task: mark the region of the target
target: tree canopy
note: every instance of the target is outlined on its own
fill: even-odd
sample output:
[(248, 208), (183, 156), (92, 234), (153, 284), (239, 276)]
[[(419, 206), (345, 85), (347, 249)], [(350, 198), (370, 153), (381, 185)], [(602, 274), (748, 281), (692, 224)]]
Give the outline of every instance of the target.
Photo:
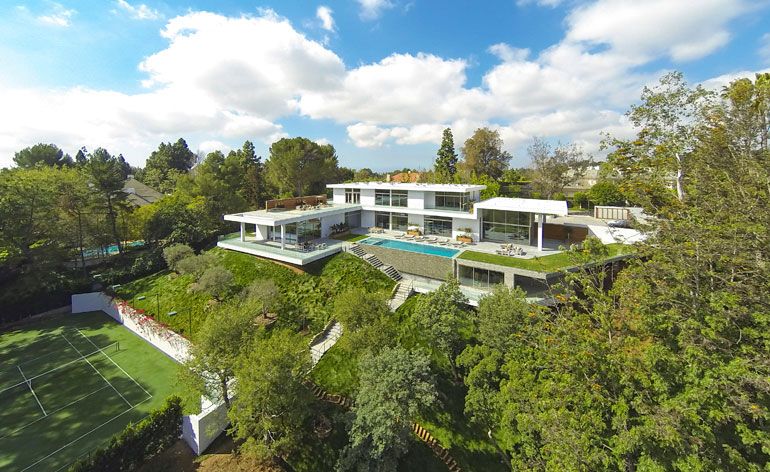
[(558, 193), (562, 193), (566, 186), (583, 176), (586, 170), (591, 164), (591, 160), (584, 155), (580, 147), (575, 144), (560, 144), (553, 148), (547, 141), (536, 137), (528, 148), (528, 152), (532, 162), (532, 184), (533, 190), (539, 193), (544, 198), (549, 199)]
[(301, 196), (311, 193), (325, 193), (325, 184), (337, 178), (338, 161), (335, 149), (331, 144), (321, 145), (306, 138), (296, 137), (294, 138), (283, 138), (271, 145), (269, 152), (269, 158), (266, 164), (267, 180), (277, 188), (280, 195)]
[(467, 139), (461, 149), (463, 160), (460, 165), (467, 175), (475, 174), (480, 175), (487, 175), (493, 179), (499, 179), (507, 168), (508, 164), (512, 157), (510, 153), (502, 149), (503, 145), (503, 141), (500, 136), (499, 131), (484, 127), (477, 129), (471, 137)]
[(69, 166), (74, 164), (72, 158), (63, 152), (59, 147), (54, 144), (46, 144), (41, 143), (25, 148), (15, 153), (13, 160), (16, 165), (21, 168), (30, 168), (39, 165), (54, 167)]
[(435, 180), (439, 183), (449, 183), (453, 182), (457, 172), (458, 160), (458, 156), (455, 150), (452, 132), (449, 127), (443, 130), (442, 141), (435, 160), (434, 169)]

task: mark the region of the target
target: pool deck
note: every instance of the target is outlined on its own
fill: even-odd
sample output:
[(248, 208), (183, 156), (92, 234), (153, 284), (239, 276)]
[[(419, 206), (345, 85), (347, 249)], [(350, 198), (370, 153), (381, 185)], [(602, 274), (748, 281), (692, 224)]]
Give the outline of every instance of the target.
[[(361, 235), (367, 235), (371, 237), (383, 239), (388, 239), (441, 248), (458, 250), (458, 253), (453, 257), (455, 258), (465, 250), (470, 250), (493, 254), (502, 247), (500, 243), (483, 241), (470, 244), (460, 247), (441, 245), (434, 243), (415, 241), (409, 239), (399, 238), (395, 236), (403, 232), (386, 231), (382, 233), (369, 233), (368, 228), (357, 228), (350, 231), (353, 233)], [(560, 241), (545, 239), (543, 250), (538, 250), (537, 247), (519, 244), (513, 244), (522, 248), (525, 254), (521, 256), (511, 256), (522, 259), (528, 259), (550, 255), (563, 252), (560, 248), (564, 243)]]

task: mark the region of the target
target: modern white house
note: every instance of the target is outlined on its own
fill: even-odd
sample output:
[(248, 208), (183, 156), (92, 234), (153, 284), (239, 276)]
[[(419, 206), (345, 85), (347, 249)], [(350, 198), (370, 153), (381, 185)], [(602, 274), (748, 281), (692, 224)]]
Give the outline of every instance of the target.
[[(497, 283), (521, 287), (532, 292), (539, 290), (554, 274), (541, 273), (459, 257), (465, 249), (457, 240), (471, 240), (468, 250), (499, 255), (501, 247), (514, 247), (516, 257), (529, 258), (557, 253), (570, 244), (581, 242), (590, 234), (607, 229), (607, 224), (593, 218), (569, 216), (566, 201), (498, 197), (482, 200), (483, 185), (382, 182), (354, 182), (328, 185), (332, 198), (322, 195), (269, 201), (263, 210), (224, 215), (225, 220), (240, 223), (240, 235), (218, 242), (220, 247), (301, 266), (347, 249), (363, 257), (377, 256), (378, 262), (408, 276), (438, 281), (450, 276), (457, 278), (462, 285), (487, 289)], [(349, 243), (330, 237), (343, 228), (369, 237), (360, 241), (358, 250)], [(420, 234), (419, 239), (406, 241), (405, 233)]]

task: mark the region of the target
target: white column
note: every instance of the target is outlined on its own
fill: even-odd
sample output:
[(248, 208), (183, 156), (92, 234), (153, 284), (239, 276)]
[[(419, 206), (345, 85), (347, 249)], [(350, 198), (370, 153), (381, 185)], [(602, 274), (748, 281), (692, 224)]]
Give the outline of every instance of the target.
[(538, 217), (537, 243), (537, 247), (538, 251), (542, 251), (543, 247), (543, 222), (545, 218), (545, 214), (539, 214)]
[(243, 242), (245, 241), (245, 224), (244, 222), (240, 222), (240, 241)]
[(281, 249), (284, 250), (285, 248), (285, 225), (281, 225)]

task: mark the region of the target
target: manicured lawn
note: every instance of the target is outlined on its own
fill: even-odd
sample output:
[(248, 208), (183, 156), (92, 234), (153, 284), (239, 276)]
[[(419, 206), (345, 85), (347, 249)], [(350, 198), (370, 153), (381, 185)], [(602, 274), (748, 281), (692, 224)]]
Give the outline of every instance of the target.
[[(476, 251), (465, 251), (457, 257), (460, 259), (482, 262), (540, 272), (554, 272), (583, 263), (575, 254), (567, 251), (552, 255), (527, 259), (520, 258), (495, 254), (484, 253)], [(608, 258), (630, 253), (632, 250), (632, 246), (616, 243), (605, 245), (609, 251)], [(600, 260), (590, 261), (597, 262)]]
[(354, 242), (359, 241), (365, 239), (370, 236), (366, 235), (359, 235), (351, 233), (347, 233), (349, 234), (342, 235), (338, 235), (332, 236), (332, 240), (333, 239), (344, 241)]
[[(279, 288), (283, 296), (283, 302), (277, 310), (280, 319), (307, 319), (310, 323), (311, 330), (319, 331), (329, 316), (335, 294), (350, 286), (364, 286), (371, 290), (391, 290), (394, 282), (381, 272), (352, 255), (343, 253), (332, 256), (303, 267), (304, 273), (297, 273), (289, 268), (271, 261), (242, 253), (216, 248), (208, 251), (218, 257), (221, 265), (233, 273), (235, 285), (231, 299), (235, 298), (237, 293), (256, 279), (272, 279)], [(213, 302), (208, 295), (190, 290), (195, 278), (191, 275), (177, 275), (166, 270), (122, 285), (118, 290), (118, 295), (136, 308), (144, 310), (158, 321), (168, 324), (174, 331), (193, 336), (207, 315)], [(176, 316), (169, 316), (168, 312), (177, 312)]]
[(170, 394), (177, 393), (175, 362), (102, 312), (62, 315), (0, 334), (0, 462), (0, 470), (9, 471), (33, 470), (46, 471), (61, 470), (80, 456), (104, 444), (130, 422), (136, 422), (161, 405)]

